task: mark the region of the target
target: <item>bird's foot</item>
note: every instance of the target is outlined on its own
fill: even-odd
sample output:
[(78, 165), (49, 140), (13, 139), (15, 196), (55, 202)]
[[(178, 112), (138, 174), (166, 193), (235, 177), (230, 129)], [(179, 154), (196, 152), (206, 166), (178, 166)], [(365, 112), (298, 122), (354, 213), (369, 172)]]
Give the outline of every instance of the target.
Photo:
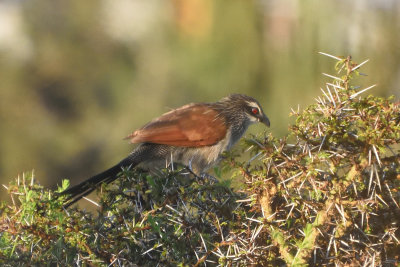
[(211, 175), (207, 173), (201, 173), (200, 176), (200, 178), (206, 181), (208, 180), (211, 184), (218, 183), (218, 179)]
[(184, 174), (191, 174), (197, 182), (202, 182), (200, 183), (208, 182), (211, 184), (218, 183), (218, 179), (217, 179), (213, 176), (207, 173), (202, 173), (198, 174), (193, 171), (190, 167), (186, 167), (185, 170), (188, 172)]

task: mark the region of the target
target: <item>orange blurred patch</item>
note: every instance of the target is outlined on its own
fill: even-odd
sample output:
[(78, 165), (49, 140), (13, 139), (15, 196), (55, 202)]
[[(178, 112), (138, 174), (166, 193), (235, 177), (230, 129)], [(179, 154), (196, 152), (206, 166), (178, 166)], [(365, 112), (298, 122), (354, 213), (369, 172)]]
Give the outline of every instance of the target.
[(185, 35), (192, 37), (203, 37), (207, 35), (210, 31), (213, 20), (213, 4), (211, 0), (173, 0), (172, 3), (174, 7), (175, 11), (175, 18), (177, 25), (179, 31)]

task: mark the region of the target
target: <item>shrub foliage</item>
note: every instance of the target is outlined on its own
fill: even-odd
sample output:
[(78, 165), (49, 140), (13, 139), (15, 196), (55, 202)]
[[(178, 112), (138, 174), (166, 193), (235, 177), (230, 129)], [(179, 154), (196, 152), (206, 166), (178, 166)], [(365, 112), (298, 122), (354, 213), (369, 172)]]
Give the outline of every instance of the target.
[[(175, 170), (166, 169), (156, 176), (126, 169), (113, 185), (101, 188), (100, 207), (95, 214), (77, 208), (63, 209), (63, 197), (56, 197), (56, 193), (41, 186), (34, 181), (32, 174), (27, 174), (6, 186), (11, 198), (11, 203), (0, 203), (0, 264), (6, 266), (30, 265), (143, 266), (157, 265), (162, 266), (262, 266), (349, 265), (398, 265), (400, 260), (400, 157), (399, 152), (400, 130), (400, 105), (392, 100), (373, 96), (361, 97), (361, 93), (371, 88), (361, 89), (351, 83), (362, 64), (355, 64), (350, 57), (342, 58), (330, 56), (337, 60), (336, 67), (338, 74), (327, 76), (334, 80), (327, 83), (316, 103), (303, 110), (292, 111), (295, 121), (288, 136), (279, 139), (270, 135), (245, 139), (242, 148), (253, 153), (250, 160), (241, 163), (231, 152), (215, 172), (217, 176), (230, 174), (244, 180), (241, 190), (231, 188), (229, 182), (217, 182), (195, 176), (185, 169)], [(64, 190), (69, 184), (65, 180), (58, 191)]]

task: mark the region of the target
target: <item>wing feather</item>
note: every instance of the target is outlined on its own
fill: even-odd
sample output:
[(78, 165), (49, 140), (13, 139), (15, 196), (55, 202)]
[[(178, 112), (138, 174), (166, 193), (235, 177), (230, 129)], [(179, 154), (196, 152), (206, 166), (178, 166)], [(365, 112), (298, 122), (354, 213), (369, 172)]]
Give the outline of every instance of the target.
[(126, 138), (130, 140), (131, 143), (144, 143), (144, 142), (170, 145), (174, 146), (189, 147), (208, 146), (216, 143), (225, 137), (227, 131), (225, 119), (220, 116), (218, 112), (206, 104), (189, 104), (164, 114), (134, 132)]

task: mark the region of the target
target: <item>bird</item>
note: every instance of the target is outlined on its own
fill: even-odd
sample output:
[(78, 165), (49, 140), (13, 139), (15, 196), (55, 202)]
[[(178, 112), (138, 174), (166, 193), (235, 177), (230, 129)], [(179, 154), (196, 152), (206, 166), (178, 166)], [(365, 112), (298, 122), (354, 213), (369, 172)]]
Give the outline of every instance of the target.
[(231, 149), (234, 144), (238, 142), (250, 125), (260, 122), (269, 127), (271, 123), (259, 103), (255, 98), (242, 94), (232, 94), (212, 103), (191, 103), (172, 110), (152, 120), (126, 137), (133, 144), (139, 144), (129, 155), (112, 167), (74, 186), (63, 191), (60, 195), (66, 195), (64, 208), (67, 208), (92, 192), (102, 184), (108, 184), (116, 180), (123, 168), (138, 168), (146, 170), (161, 169), (169, 164), (180, 164), (187, 167), (196, 175), (206, 174), (207, 170), (218, 163), (221, 159), (222, 153)]

